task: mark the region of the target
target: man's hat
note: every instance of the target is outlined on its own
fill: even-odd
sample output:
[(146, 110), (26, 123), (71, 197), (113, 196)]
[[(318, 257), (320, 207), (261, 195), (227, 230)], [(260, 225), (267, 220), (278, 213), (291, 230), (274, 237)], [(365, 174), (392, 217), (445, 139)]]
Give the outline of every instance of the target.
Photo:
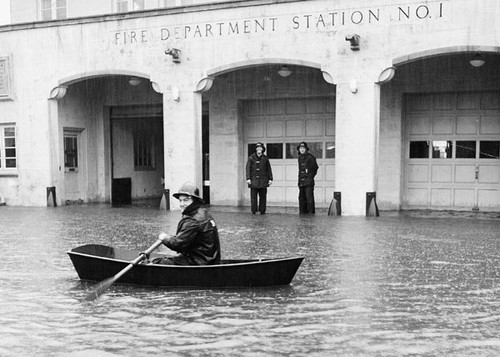
[(203, 201), (203, 200), (199, 195), (199, 190), (194, 184), (190, 182), (186, 182), (179, 188), (178, 192), (177, 192), (172, 195), (177, 199), (179, 199), (179, 196), (183, 195), (190, 196), (196, 199)]
[(258, 142), (255, 147), (255, 151), (257, 148), (257, 147), (261, 147), (263, 150), (264, 153), (266, 150), (266, 149), (263, 143), (262, 142)]
[(300, 147), (304, 147), (308, 152), (309, 150), (309, 149), (306, 142), (302, 142), (297, 146), (297, 150), (301, 149), (300, 148)]

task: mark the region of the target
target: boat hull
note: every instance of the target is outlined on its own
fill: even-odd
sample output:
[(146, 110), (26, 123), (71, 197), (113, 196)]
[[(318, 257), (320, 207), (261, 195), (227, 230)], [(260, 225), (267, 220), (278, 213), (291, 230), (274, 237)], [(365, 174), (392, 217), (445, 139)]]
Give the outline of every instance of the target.
[[(288, 258), (253, 260), (227, 260), (218, 265), (190, 266), (182, 266), (151, 264), (138, 264), (120, 278), (118, 283), (146, 286), (169, 287), (190, 287), (213, 288), (242, 287), (263, 287), (285, 285), (290, 284), (304, 257), (292, 257)], [(91, 244), (72, 249), (68, 254), (81, 280), (100, 281), (113, 276), (129, 265), (131, 261), (138, 256), (140, 252), (125, 251), (102, 245)]]

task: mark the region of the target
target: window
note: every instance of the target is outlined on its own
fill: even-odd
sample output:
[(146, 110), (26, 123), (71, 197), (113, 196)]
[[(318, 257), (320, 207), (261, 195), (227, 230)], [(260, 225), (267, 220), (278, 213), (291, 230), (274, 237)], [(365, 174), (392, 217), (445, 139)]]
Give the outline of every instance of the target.
[[(318, 159), (322, 159), (323, 157), (323, 142), (307, 142), (307, 145), (309, 149), (309, 153), (313, 155)], [(296, 143), (286, 143), (286, 157), (287, 159), (291, 159), (298, 158), (299, 153), (297, 149), (297, 148), (300, 143), (298, 142)]]
[(137, 171), (153, 170), (155, 166), (154, 149), (154, 135), (149, 135), (144, 132), (138, 131), (134, 133), (134, 169)]
[(281, 143), (269, 143), (266, 148), (266, 155), (271, 159), (283, 159), (283, 144)]
[(327, 159), (331, 159), (335, 158), (335, 142), (326, 142), (326, 157)]
[(40, 20), (45, 21), (59, 19), (64, 19), (67, 17), (66, 10), (66, 0), (40, 0)]
[(410, 149), (409, 158), (412, 159), (416, 159), (429, 158), (429, 142), (427, 141), (411, 141), (410, 144)]
[(12, 125), (8, 125), (2, 126), (0, 124), (0, 169), (13, 169), (17, 168), (17, 161), (16, 138), (16, 127)]
[(452, 156), (452, 151), (453, 145), (452, 141), (433, 141), (432, 144), (432, 158), (451, 158)]
[(456, 141), (456, 158), (459, 159), (464, 159), (468, 158), (475, 159), (476, 157), (476, 141)]
[(78, 142), (77, 135), (67, 134), (64, 138), (64, 152), (65, 172), (78, 172)]
[(114, 12), (118, 13), (143, 10), (144, 8), (144, 0), (114, 0)]
[(499, 159), (500, 157), (500, 141), (480, 141), (480, 158), (483, 159)]

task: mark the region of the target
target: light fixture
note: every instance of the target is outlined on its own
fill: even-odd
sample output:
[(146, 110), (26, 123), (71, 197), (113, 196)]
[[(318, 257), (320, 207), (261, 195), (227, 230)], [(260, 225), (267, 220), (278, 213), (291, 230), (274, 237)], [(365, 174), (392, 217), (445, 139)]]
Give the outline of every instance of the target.
[(180, 55), (182, 51), (178, 49), (174, 48), (172, 48), (165, 51), (165, 54), (168, 55), (172, 56), (172, 62), (177, 63), (181, 63)]
[(350, 46), (352, 51), (356, 51), (360, 50), (360, 36), (356, 34), (350, 34), (345, 37), (345, 40), (350, 42)]
[(133, 86), (137, 86), (142, 83), (142, 80), (140, 78), (136, 77), (131, 77), (128, 82), (129, 84)]
[(386, 83), (392, 80), (396, 72), (396, 67), (395, 69), (394, 65), (383, 70), (380, 74), (377, 83), (382, 84)]
[(472, 66), (476, 68), (483, 66), (485, 64), (485, 60), (483, 56), (482, 57), (480, 53), (477, 53), (469, 62), (471, 65)]
[(284, 65), (283, 64), (279, 70), (278, 69), (278, 74), (282, 77), (288, 77), (292, 72), (288, 66)]

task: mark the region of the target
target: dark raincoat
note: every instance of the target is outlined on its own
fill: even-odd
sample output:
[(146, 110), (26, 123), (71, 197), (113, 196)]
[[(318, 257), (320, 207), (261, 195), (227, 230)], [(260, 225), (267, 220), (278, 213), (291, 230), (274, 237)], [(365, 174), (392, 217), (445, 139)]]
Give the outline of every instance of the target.
[(207, 208), (202, 202), (196, 200), (183, 211), (183, 215), (178, 224), (176, 235), (163, 242), (170, 249), (180, 253), (182, 255), (175, 258), (176, 264), (189, 265), (202, 265), (219, 264), (221, 258), (219, 236), (217, 227)]
[(256, 153), (249, 156), (246, 166), (246, 179), (251, 181), (250, 188), (267, 188), (269, 185), (269, 181), (273, 181), (273, 176), (271, 166), (269, 160), (267, 156), (263, 154), (259, 157)]
[(315, 186), (314, 178), (316, 175), (318, 170), (318, 166), (316, 160), (314, 156), (308, 152), (303, 153), (305, 154), (300, 154), (298, 158), (298, 164), (299, 168), (298, 177), (298, 187), (307, 186)]

